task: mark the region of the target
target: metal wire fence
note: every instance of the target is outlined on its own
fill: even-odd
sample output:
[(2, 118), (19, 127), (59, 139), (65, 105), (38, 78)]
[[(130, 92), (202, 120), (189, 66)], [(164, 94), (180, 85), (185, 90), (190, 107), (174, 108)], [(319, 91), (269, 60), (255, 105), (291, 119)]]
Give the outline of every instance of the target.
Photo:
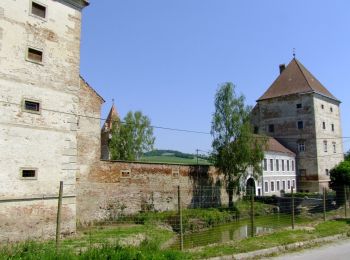
[[(80, 251), (86, 248), (109, 244), (138, 247), (153, 245), (162, 249), (168, 248), (178, 250), (184, 250), (245, 239), (245, 238), (264, 235), (287, 229), (289, 230), (305, 228), (310, 228), (316, 223), (338, 218), (347, 218), (349, 213), (348, 201), (350, 192), (348, 187), (339, 187), (332, 191), (324, 189), (318, 193), (298, 193), (293, 190), (290, 194), (284, 194), (283, 197), (275, 196), (258, 197), (252, 192), (238, 196), (234, 194), (233, 204), (228, 208), (228, 201), (218, 203), (218, 198), (213, 192), (213, 187), (200, 187), (190, 190), (179, 187), (173, 189), (176, 200), (173, 208), (161, 210), (156, 201), (139, 201), (140, 208), (138, 212), (131, 213), (126, 210), (127, 205), (117, 203), (107, 208), (106, 218), (78, 228), (78, 236), (62, 240), (59, 245), (73, 247)], [(162, 195), (162, 190), (156, 191), (160, 198)]]

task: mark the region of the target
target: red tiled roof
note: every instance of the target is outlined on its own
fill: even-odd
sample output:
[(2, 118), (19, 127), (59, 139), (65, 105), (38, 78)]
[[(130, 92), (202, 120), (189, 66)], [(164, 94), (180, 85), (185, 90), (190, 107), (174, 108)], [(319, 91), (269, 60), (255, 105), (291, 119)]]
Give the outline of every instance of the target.
[(325, 96), (338, 101), (336, 97), (335, 97), (315, 78), (298, 60), (294, 58), (277, 78), (272, 84), (269, 88), (257, 101), (268, 99), (294, 94), (301, 93), (318, 93)]
[(290, 155), (295, 156), (295, 153), (290, 150), (284, 146), (274, 138), (272, 137), (259, 135), (255, 135), (255, 138), (266, 138), (267, 140), (266, 146), (264, 149), (265, 152), (274, 152), (285, 153)]

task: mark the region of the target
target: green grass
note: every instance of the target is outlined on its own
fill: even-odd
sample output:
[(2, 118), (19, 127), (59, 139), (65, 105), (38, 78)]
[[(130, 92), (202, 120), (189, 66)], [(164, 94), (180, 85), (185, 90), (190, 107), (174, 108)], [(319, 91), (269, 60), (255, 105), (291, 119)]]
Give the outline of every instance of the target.
[(334, 220), (315, 225), (314, 230), (282, 230), (270, 234), (254, 237), (238, 241), (232, 241), (223, 245), (219, 245), (204, 247), (190, 254), (193, 259), (199, 259), (217, 256), (229, 255), (248, 252), (277, 246), (289, 244), (302, 241), (308, 241), (312, 239), (329, 236), (337, 234), (350, 232), (350, 224), (346, 221), (334, 221)]
[[(197, 163), (197, 159), (195, 158), (192, 159), (188, 158), (182, 158), (174, 156), (145, 156), (143, 157), (139, 160), (143, 162), (156, 163), (172, 163), (190, 165), (196, 165)], [(210, 165), (210, 163), (206, 160), (199, 158), (198, 159), (198, 164), (201, 165)]]
[[(316, 220), (310, 217), (297, 216), (296, 223), (297, 227), (308, 227), (308, 229), (302, 229), (290, 230), (290, 216), (280, 216), (280, 221), (276, 221), (276, 216), (271, 214), (273, 207), (259, 203), (255, 203), (255, 213), (263, 217), (256, 219), (255, 225), (265, 227), (273, 225), (275, 232), (250, 238), (235, 240), (219, 244), (213, 244), (181, 252), (171, 249), (163, 249), (165, 244), (172, 245), (166, 242), (177, 238), (176, 227), (176, 221), (172, 231), (169, 223), (178, 219), (177, 212), (153, 212), (141, 213), (131, 219), (128, 225), (112, 223), (79, 229), (76, 236), (61, 241), (60, 252), (56, 253), (54, 241), (42, 242), (29, 242), (18, 244), (11, 244), (0, 247), (0, 259), (109, 259), (198, 259), (247, 252), (302, 241), (306, 241), (316, 238), (334, 235), (341, 233), (350, 233), (350, 222), (344, 220), (338, 221), (329, 221), (320, 223), (320, 219)], [(185, 242), (188, 236), (195, 235), (199, 229), (216, 232), (222, 231), (227, 232), (230, 224), (235, 216), (235, 212), (225, 209), (184, 209), (183, 214), (183, 222), (186, 233)], [(249, 201), (239, 201), (236, 205), (241, 215), (245, 217), (249, 215)], [(249, 224), (249, 219), (242, 217), (241, 224)], [(140, 238), (137, 244), (129, 242), (134, 238)], [(208, 237), (198, 237), (208, 241)], [(222, 236), (219, 232), (216, 236)], [(228, 223), (226, 227), (223, 223)]]

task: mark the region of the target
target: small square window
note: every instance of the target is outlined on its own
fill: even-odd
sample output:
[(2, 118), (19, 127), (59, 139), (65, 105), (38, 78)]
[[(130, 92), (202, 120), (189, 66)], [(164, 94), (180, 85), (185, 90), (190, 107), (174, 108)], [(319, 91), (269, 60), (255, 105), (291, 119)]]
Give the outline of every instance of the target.
[(180, 173), (179, 174), (179, 169), (178, 168), (176, 169), (172, 169), (172, 176), (176, 178), (179, 177)]
[(274, 131), (274, 125), (272, 124), (271, 123), (268, 127), (270, 133), (273, 133)]
[(129, 178), (131, 173), (131, 170), (121, 170), (121, 176), (124, 178)]
[(296, 107), (297, 109), (301, 109), (302, 108), (302, 104), (300, 103), (296, 105)]
[(34, 15), (45, 19), (46, 17), (46, 6), (43, 5), (33, 1), (31, 5), (31, 14), (33, 14)]
[(37, 169), (35, 168), (21, 168), (20, 173), (20, 175), (21, 179), (26, 180), (36, 180), (37, 178)]
[(304, 124), (303, 121), (298, 121), (297, 124), (298, 129), (303, 129), (304, 128)]
[(42, 63), (43, 61), (43, 52), (37, 49), (36, 49), (29, 47), (27, 53), (27, 60), (37, 63)]
[(25, 99), (23, 101), (23, 111), (28, 112), (40, 114), (41, 110), (40, 102), (35, 100)]

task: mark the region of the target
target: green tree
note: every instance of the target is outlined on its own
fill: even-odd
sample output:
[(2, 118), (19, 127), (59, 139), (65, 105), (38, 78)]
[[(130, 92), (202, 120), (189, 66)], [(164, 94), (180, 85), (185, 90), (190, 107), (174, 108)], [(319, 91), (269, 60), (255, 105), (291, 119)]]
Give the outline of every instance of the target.
[(256, 177), (262, 173), (261, 162), (264, 157), (264, 147), (266, 140), (263, 136), (258, 137), (253, 134), (252, 127), (250, 123), (250, 117), (251, 107), (245, 105), (245, 99), (243, 95), (236, 95), (235, 90), (235, 86), (231, 83), (225, 83), (219, 87), (215, 97), (215, 111), (212, 120), (211, 133), (214, 139), (212, 145), (213, 149), (212, 158), (216, 167), (225, 175), (226, 181), (226, 187), (229, 197), (229, 207), (233, 209), (233, 198), (234, 192), (239, 190), (240, 178), (246, 174), (248, 167), (252, 167), (254, 173)]
[(346, 161), (350, 161), (350, 149), (345, 155), (345, 159)]
[(116, 121), (113, 125), (111, 132), (112, 136), (109, 143), (109, 146), (112, 160), (139, 160), (144, 153), (152, 150), (155, 141), (155, 137), (153, 135), (153, 128), (151, 125), (150, 119), (139, 111), (134, 113), (132, 111), (128, 112), (123, 121), (124, 122)]
[(344, 204), (344, 191), (345, 187), (349, 187), (350, 183), (350, 162), (349, 160), (345, 160), (339, 164), (334, 168), (330, 171), (330, 188), (336, 191), (336, 200), (338, 205), (340, 205)]

